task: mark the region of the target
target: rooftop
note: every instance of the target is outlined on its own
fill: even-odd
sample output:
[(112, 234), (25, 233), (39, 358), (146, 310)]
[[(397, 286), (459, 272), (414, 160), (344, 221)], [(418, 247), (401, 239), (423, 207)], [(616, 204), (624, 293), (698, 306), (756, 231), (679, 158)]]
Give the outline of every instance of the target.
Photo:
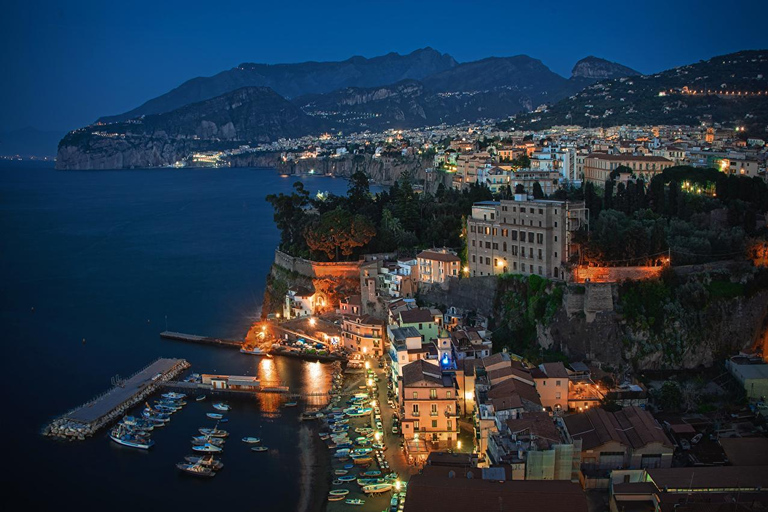
[(434, 321), (434, 317), (432, 313), (429, 309), (424, 309), (419, 308), (402, 311), (400, 313), (400, 317), (402, 322), (407, 324), (418, 323), (429, 323)]
[(450, 253), (444, 252), (440, 252), (425, 250), (418, 254), (416, 258), (422, 259), (426, 259), (445, 262), (460, 262), (461, 260), (457, 255)]
[(654, 442), (660, 443), (670, 448), (673, 446), (650, 413), (637, 407), (633, 406), (611, 414), (601, 408), (592, 408), (583, 413), (566, 416), (564, 420), (569, 434), (572, 438), (582, 440), (584, 450), (594, 449), (612, 440), (630, 448), (637, 449)]

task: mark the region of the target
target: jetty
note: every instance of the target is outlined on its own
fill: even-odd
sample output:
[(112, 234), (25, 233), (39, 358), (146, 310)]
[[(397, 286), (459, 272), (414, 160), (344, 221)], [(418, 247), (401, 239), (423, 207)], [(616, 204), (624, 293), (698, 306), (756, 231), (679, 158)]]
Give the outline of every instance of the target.
[(242, 341), (233, 340), (218, 338), (168, 331), (164, 331), (160, 333), (160, 338), (180, 341), (191, 342), (195, 343), (216, 345), (240, 349), (243, 343)]
[(83, 440), (120, 417), (131, 407), (143, 401), (151, 394), (160, 388), (164, 383), (172, 379), (191, 366), (185, 359), (159, 358), (137, 372), (127, 379), (117, 382), (113, 388), (78, 407), (53, 420), (43, 431), (43, 435), (74, 440)]

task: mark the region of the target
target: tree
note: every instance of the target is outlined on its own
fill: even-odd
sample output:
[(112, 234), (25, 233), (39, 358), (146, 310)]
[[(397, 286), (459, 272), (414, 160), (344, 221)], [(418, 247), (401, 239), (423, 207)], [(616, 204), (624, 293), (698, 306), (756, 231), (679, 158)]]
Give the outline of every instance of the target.
[(530, 159), (526, 153), (522, 153), (516, 157), (511, 161), (511, 165), (515, 167), (522, 168), (530, 168)]
[(274, 220), (281, 233), (281, 248), (290, 252), (299, 253), (305, 248), (302, 234), (307, 222), (307, 216), (305, 209), (309, 204), (309, 193), (304, 187), (302, 182), (295, 182), (293, 186), (295, 190), (290, 196), (282, 193), (278, 195), (270, 194), (265, 199), (272, 204), (274, 211)]
[(364, 172), (358, 171), (350, 175), (347, 197), (348, 207), (349, 211), (357, 212), (365, 206), (369, 202), (370, 198), (369, 178)]
[(533, 185), (533, 197), (536, 199), (541, 199), (544, 197), (544, 193), (542, 188), (539, 182), (537, 180)]
[(525, 194), (525, 187), (521, 184), (517, 184), (515, 187), (515, 194)]
[(319, 220), (310, 225), (305, 229), (304, 236), (310, 249), (326, 254), (329, 260), (339, 259), (339, 252), (347, 257), (353, 254), (355, 248), (362, 247), (369, 243), (376, 233), (375, 229), (368, 219), (361, 215), (354, 215), (340, 207), (320, 216)]

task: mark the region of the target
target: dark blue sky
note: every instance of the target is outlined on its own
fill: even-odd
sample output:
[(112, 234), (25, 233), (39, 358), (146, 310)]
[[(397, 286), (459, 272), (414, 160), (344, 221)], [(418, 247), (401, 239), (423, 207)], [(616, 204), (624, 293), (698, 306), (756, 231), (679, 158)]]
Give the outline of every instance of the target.
[(427, 45), (450, 54), (460, 62), (491, 56), (529, 55), (541, 60), (553, 70), (568, 77), (574, 62), (592, 53), (648, 73), (734, 51), (768, 47), (768, 1), (761, 1), (631, 2), (594, 0), (581, 7), (580, 2), (445, 1), (278, 1), (260, 2), (132, 0), (122, 2), (96, 1), (5, 0), (0, 12), (0, 130), (32, 126), (43, 129), (68, 130), (91, 122), (99, 116), (127, 111), (195, 76), (207, 76), (244, 62), (274, 63), (345, 59), (353, 55), (374, 56), (394, 51), (404, 54)]

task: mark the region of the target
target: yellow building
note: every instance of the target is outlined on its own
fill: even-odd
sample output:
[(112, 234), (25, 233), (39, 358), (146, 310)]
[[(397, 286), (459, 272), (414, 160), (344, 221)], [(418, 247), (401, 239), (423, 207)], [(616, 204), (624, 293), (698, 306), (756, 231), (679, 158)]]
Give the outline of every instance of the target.
[(665, 169), (673, 166), (674, 162), (666, 158), (659, 156), (649, 156), (615, 155), (604, 153), (592, 153), (586, 157), (584, 165), (584, 179), (588, 182), (598, 185), (603, 185), (609, 178), (611, 173), (620, 166), (624, 166), (630, 168), (636, 177), (642, 177), (647, 182), (656, 174), (661, 172)]

